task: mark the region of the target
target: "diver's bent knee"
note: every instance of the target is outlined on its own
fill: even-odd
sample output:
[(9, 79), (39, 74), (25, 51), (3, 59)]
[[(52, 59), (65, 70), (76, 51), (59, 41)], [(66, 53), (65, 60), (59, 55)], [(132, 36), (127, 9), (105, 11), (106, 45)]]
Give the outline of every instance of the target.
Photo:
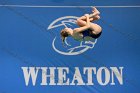
[(77, 19), (76, 22), (76, 24), (80, 26), (84, 26), (85, 24), (84, 25), (83, 20), (79, 19)]
[(76, 21), (76, 23), (80, 23), (81, 21), (81, 19), (79, 17)]

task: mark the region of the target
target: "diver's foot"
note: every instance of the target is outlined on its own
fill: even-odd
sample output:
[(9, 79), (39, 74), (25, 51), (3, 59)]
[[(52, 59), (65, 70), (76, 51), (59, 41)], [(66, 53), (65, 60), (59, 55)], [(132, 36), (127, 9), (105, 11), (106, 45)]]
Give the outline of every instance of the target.
[(95, 15), (99, 15), (100, 13), (97, 9), (96, 7), (92, 7), (92, 13)]

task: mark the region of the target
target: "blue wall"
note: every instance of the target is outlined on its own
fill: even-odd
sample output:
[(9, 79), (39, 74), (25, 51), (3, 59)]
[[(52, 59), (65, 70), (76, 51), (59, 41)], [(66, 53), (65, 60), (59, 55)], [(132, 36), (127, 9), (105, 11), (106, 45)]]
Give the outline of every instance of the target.
[[(101, 20), (95, 22), (102, 26), (103, 30), (103, 34), (98, 40), (94, 48), (90, 49), (83, 53), (78, 55), (68, 56), (57, 53), (52, 47), (52, 42), (55, 37), (57, 37), (57, 47), (63, 51), (68, 49), (68, 47), (62, 47), (59, 31), (64, 27), (60, 27), (49, 30), (47, 30), (48, 26), (56, 19), (64, 16), (76, 16), (78, 17), (86, 13), (90, 13), (91, 10), (90, 7), (84, 8), (85, 7), (77, 8), (79, 7), (71, 8), (41, 8), (7, 7), (0, 7), (0, 93), (59, 93), (77, 93), (131, 93), (139, 93), (140, 75), (139, 71), (140, 69), (140, 62), (139, 64), (140, 56), (140, 41), (139, 43), (140, 35), (140, 28), (139, 24), (140, 18), (140, 7), (136, 8), (128, 7), (130, 8), (104, 8), (99, 7), (101, 14)], [(124, 78), (125, 76), (124, 85), (117, 84), (116, 86), (109, 86), (111, 85), (103, 86), (98, 85), (90, 86), (40, 86), (40, 81), (41, 77), (38, 77), (37, 85), (35, 86), (30, 85), (26, 88), (23, 74), (21, 68), (24, 66), (28, 67), (33, 66), (40, 66), (69, 67), (91, 67), (89, 66), (98, 67), (105, 66), (107, 67), (114, 66), (118, 67), (123, 66), (124, 68)], [(78, 0), (74, 1), (70, 0), (60, 0), (62, 1), (54, 0), (20, 0), (0, 0), (1, 4), (11, 5), (33, 5), (72, 6), (98, 6), (102, 5), (111, 6), (117, 5), (121, 6), (132, 5), (130, 6), (140, 5), (140, 1), (138, 0), (84, 0)], [(72, 45), (80, 44), (79, 43), (70, 38), (68, 42)]]

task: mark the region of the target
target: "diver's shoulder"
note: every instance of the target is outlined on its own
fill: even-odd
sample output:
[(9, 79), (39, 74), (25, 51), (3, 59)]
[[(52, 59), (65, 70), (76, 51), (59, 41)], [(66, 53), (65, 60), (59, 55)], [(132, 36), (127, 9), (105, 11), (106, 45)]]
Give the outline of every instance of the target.
[(73, 31), (75, 32), (79, 30), (79, 28), (74, 28)]

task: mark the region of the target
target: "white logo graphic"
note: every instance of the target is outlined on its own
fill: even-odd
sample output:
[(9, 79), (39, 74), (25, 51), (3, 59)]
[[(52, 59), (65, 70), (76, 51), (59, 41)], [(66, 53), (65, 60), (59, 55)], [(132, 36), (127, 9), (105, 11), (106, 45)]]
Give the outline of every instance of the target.
[[(60, 48), (61, 44), (62, 46), (61, 41), (57, 42), (57, 38), (59, 37), (60, 39), (60, 31), (58, 32), (59, 34), (59, 36), (57, 36), (53, 39), (52, 46), (55, 51), (61, 54), (66, 55), (76, 55), (81, 54), (90, 49), (94, 48), (95, 43), (96, 45), (97, 39), (90, 41), (81, 41), (80, 44), (76, 45), (78, 44), (69, 44), (68, 41), (71, 41), (67, 39), (69, 38), (66, 38), (65, 43), (67, 45), (67, 49), (63, 47)], [(70, 27), (68, 26), (74, 27), (75, 24), (76, 26), (76, 19), (79, 17), (73, 16), (63, 16), (65, 17), (61, 17), (55, 20), (48, 26), (48, 30), (54, 31), (61, 28), (62, 29), (66, 27)]]

